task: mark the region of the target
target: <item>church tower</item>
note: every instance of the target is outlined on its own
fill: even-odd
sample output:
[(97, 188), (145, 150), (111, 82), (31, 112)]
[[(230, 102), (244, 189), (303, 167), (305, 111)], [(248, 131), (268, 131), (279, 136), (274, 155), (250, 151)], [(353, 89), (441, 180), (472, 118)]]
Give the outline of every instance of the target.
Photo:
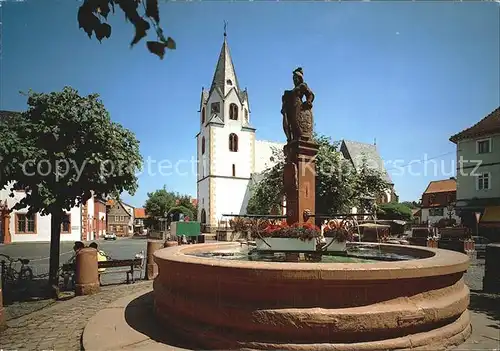
[(255, 130), (250, 124), (250, 114), (247, 90), (241, 90), (230, 54), (226, 33), (224, 33), (224, 38), (210, 89), (206, 90), (202, 88), (199, 115), (200, 131), (197, 135), (197, 157), (198, 163), (197, 174), (198, 220), (209, 229), (215, 229), (220, 221), (229, 218), (223, 218), (222, 214), (245, 214), (249, 196), (249, 185), (252, 174), (255, 170)]

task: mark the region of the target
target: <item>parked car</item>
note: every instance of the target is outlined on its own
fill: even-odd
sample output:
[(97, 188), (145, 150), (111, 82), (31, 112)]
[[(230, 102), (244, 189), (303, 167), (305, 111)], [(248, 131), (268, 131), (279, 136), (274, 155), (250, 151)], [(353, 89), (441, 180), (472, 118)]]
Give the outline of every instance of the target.
[(474, 236), (472, 237), (475, 243), (476, 258), (485, 258), (486, 246), (491, 242), (488, 238), (480, 236)]
[(107, 240), (116, 240), (117, 238), (116, 234), (114, 233), (107, 233), (104, 235), (104, 239)]

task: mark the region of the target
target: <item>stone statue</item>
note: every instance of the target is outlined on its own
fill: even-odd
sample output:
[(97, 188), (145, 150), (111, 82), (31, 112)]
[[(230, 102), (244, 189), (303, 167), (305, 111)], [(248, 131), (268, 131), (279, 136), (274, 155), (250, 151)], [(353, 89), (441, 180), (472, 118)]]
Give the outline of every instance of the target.
[[(281, 112), (283, 116), (283, 128), (288, 142), (298, 140), (308, 141), (312, 139), (313, 123), (312, 104), (314, 100), (314, 93), (312, 92), (304, 81), (302, 68), (298, 67), (293, 73), (294, 88), (291, 90), (286, 90), (282, 97), (282, 108)], [(305, 101), (302, 100), (305, 96)]]

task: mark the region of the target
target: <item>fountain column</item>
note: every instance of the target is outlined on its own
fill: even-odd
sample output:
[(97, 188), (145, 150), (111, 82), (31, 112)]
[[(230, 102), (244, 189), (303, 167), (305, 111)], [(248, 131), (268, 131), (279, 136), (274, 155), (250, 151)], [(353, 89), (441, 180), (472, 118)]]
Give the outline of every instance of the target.
[(314, 219), (303, 215), (307, 213), (315, 213), (315, 178), (316, 174), (315, 157), (318, 151), (318, 146), (313, 139), (313, 121), (312, 104), (314, 100), (314, 94), (305, 83), (302, 68), (297, 68), (293, 73), (294, 89), (283, 92), (282, 101), (283, 128), (287, 139), (287, 143), (284, 148), (284, 152), (286, 160), (284, 170), (284, 187), (286, 202), (287, 221), (288, 225), (307, 222), (314, 223)]
[(289, 224), (309, 222), (314, 224), (314, 218), (304, 218), (304, 213), (315, 213), (315, 178), (316, 174), (315, 157), (318, 151), (318, 144), (306, 141), (298, 140), (289, 142), (284, 148), (286, 159), (284, 170), (284, 181), (285, 193), (287, 204), (287, 223)]

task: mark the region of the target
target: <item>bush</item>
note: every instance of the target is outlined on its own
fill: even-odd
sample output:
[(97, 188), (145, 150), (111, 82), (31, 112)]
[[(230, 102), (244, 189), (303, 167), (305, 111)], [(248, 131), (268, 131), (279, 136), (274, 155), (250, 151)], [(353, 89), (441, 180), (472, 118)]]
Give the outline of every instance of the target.
[(378, 208), (377, 215), (378, 219), (395, 220), (399, 220), (410, 221), (413, 219), (412, 210), (410, 207), (405, 204), (399, 203), (388, 203), (380, 205)]

